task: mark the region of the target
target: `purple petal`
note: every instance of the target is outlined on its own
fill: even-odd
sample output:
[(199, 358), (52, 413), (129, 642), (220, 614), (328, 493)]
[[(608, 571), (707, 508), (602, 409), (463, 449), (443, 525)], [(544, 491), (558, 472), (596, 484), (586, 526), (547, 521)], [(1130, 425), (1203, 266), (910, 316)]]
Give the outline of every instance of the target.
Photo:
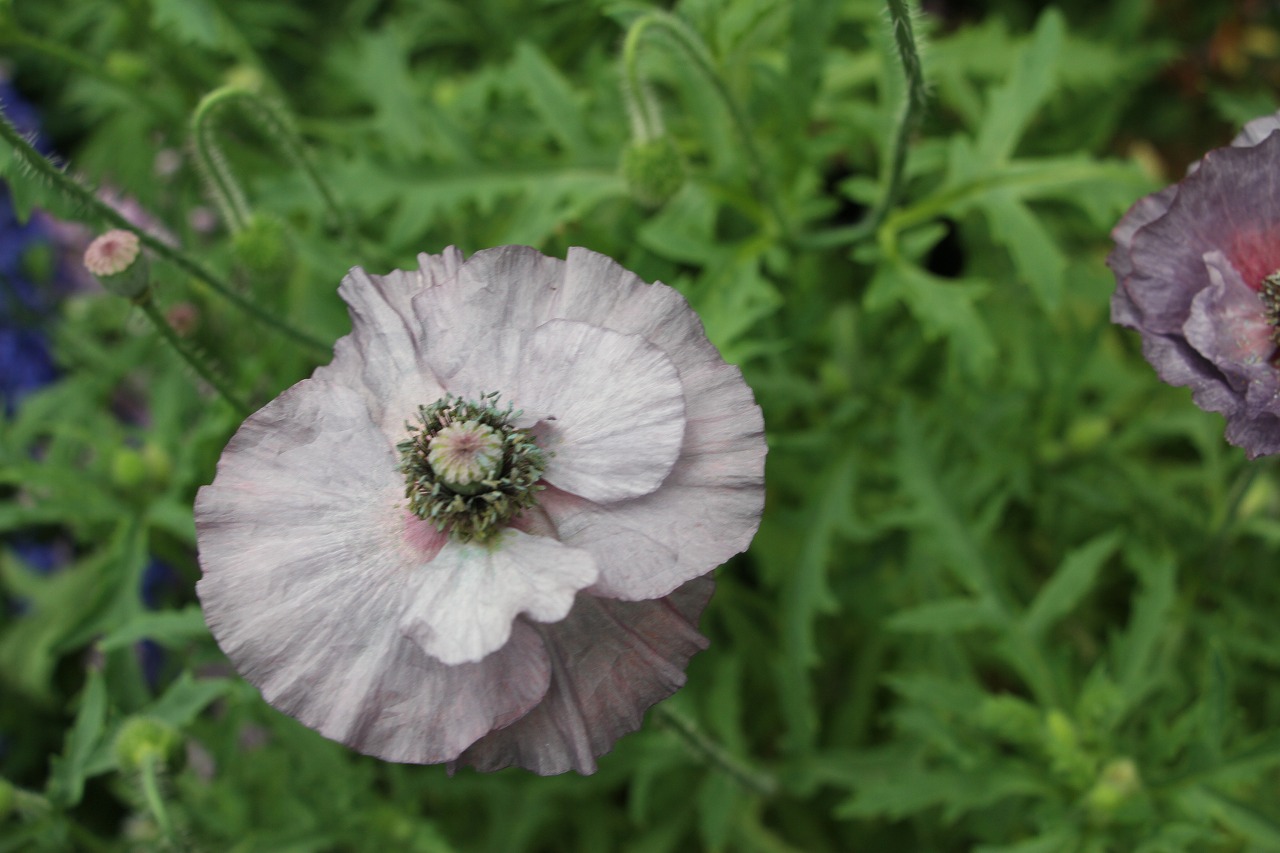
[(525, 717), (484, 737), (460, 756), (458, 762), (486, 772), (517, 765), (542, 775), (553, 775), (572, 770), (586, 774), (596, 771), (596, 758), (608, 752), (619, 737), (640, 728), (646, 709), (679, 689), (685, 681), (684, 670), (690, 658), (708, 645), (695, 626), (714, 588), (710, 575), (691, 581), (664, 599), (626, 603), (581, 595), (566, 621), (539, 628), (552, 662), (552, 681), (545, 699)]
[(1275, 130), (1280, 129), (1280, 112), (1274, 114), (1257, 118), (1246, 123), (1239, 134), (1232, 140), (1231, 145), (1235, 147), (1250, 147), (1258, 145), (1272, 134)]
[(1263, 304), (1258, 293), (1246, 285), (1238, 273), (1227, 261), (1220, 251), (1206, 253), (1204, 261), (1210, 280), (1210, 285), (1196, 295), (1183, 330), (1186, 340), (1202, 355), (1228, 376), (1236, 390), (1244, 390), (1249, 382), (1274, 371), (1268, 362), (1276, 347), (1272, 337), (1275, 331), (1266, 318)]
[(1250, 287), (1258, 287), (1263, 277), (1280, 268), (1280, 156), (1280, 135), (1274, 135), (1253, 148), (1225, 148), (1208, 153), (1195, 173), (1183, 180), (1166, 214), (1136, 230), (1130, 248), (1131, 270), (1122, 282), (1147, 331), (1163, 334), (1177, 334), (1188, 317), (1194, 296), (1210, 284), (1202, 258), (1210, 251), (1221, 251)]

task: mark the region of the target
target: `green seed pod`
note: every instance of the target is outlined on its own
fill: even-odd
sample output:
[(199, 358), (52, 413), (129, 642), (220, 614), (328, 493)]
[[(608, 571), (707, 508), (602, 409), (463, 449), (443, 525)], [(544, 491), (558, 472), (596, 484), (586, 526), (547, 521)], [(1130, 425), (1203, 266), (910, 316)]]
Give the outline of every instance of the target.
[(267, 281), (278, 280), (287, 277), (294, 263), (295, 253), (284, 223), (277, 218), (255, 212), (243, 229), (236, 233), (232, 240), (233, 256), (237, 264), (255, 279)]
[(621, 173), (633, 198), (644, 207), (658, 207), (664, 204), (683, 187), (686, 175), (683, 159), (673, 139), (666, 135), (652, 139), (631, 142), (624, 151), (621, 160)]
[(180, 745), (180, 734), (174, 727), (162, 721), (147, 717), (131, 717), (122, 725), (114, 744), (114, 754), (119, 767), (125, 771), (135, 771), (154, 759), (166, 764)]

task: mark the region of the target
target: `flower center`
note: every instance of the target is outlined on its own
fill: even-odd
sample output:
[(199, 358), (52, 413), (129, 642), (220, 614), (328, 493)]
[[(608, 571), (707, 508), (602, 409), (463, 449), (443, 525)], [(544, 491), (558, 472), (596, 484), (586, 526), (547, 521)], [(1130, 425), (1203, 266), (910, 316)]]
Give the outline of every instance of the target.
[(445, 486), (457, 493), (471, 495), (485, 490), (484, 481), (490, 480), (501, 471), (503, 459), (503, 438), (495, 429), (477, 421), (467, 421), (446, 426), (429, 439), (427, 461)]
[(405, 476), (410, 511), (462, 542), (489, 541), (520, 513), (534, 504), (547, 455), (536, 445), (529, 430), (511, 425), (519, 414), (508, 404), (504, 410), (497, 407), (498, 393), (488, 393), (475, 402), (450, 395), (427, 406), (420, 406), (414, 423), (406, 424), (410, 437), (396, 446), (401, 454), (400, 470)]

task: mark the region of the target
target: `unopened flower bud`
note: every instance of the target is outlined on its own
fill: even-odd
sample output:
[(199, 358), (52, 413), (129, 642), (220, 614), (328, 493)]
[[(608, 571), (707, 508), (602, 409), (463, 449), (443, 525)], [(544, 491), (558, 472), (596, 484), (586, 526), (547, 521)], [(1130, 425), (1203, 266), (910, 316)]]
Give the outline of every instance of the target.
[(285, 225), (277, 218), (255, 213), (244, 228), (233, 236), (232, 247), (235, 261), (256, 279), (271, 280), (286, 277), (294, 261), (294, 252)]
[(122, 725), (114, 744), (115, 759), (122, 770), (135, 771), (152, 761), (166, 762), (174, 755), (180, 742), (179, 732), (167, 723), (150, 717), (131, 717)]
[(639, 204), (648, 207), (658, 207), (665, 203), (682, 188), (685, 180), (685, 170), (683, 160), (673, 139), (668, 136), (661, 136), (653, 139), (631, 142), (623, 152), (621, 163), (621, 172), (630, 193)]
[(136, 52), (119, 50), (114, 50), (107, 54), (104, 65), (105, 69), (110, 77), (125, 83), (136, 84), (143, 82), (151, 71), (152, 65), (146, 58)]
[(1131, 758), (1119, 758), (1110, 762), (1102, 769), (1097, 781), (1087, 796), (1088, 808), (1095, 818), (1103, 818), (1108, 817), (1136, 795), (1143, 787), (1137, 766)]
[(168, 453), (158, 445), (148, 442), (139, 449), (126, 446), (116, 447), (111, 458), (111, 477), (113, 485), (127, 494), (151, 494), (166, 487), (172, 472), (172, 461)]
[(1045, 714), (1043, 748), (1049, 759), (1051, 769), (1057, 777), (1073, 787), (1082, 790), (1089, 784), (1096, 769), (1095, 760), (1083, 746), (1076, 724), (1064, 712), (1054, 709)]
[(138, 236), (133, 232), (120, 229), (113, 229), (97, 237), (85, 250), (84, 261), (86, 269), (96, 277), (109, 292), (137, 301), (145, 297), (149, 290), (149, 270)]

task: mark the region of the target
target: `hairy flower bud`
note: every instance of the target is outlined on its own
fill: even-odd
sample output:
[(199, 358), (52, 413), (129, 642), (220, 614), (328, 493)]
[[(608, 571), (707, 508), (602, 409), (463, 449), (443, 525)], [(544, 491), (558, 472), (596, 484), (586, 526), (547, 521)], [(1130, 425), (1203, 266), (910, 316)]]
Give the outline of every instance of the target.
[(664, 135), (653, 139), (631, 142), (624, 151), (621, 160), (621, 173), (632, 196), (639, 204), (648, 207), (658, 207), (664, 204), (684, 186), (685, 170), (683, 160), (673, 138)]
[(237, 263), (255, 278), (267, 281), (280, 279), (286, 276), (293, 265), (295, 254), (284, 223), (276, 217), (255, 213), (249, 220), (245, 228), (234, 235), (232, 242), (233, 255)]
[(180, 743), (180, 734), (174, 727), (165, 722), (150, 717), (131, 717), (122, 725), (114, 744), (114, 754), (117, 762), (122, 770), (135, 771), (150, 761), (167, 762), (175, 753)]

